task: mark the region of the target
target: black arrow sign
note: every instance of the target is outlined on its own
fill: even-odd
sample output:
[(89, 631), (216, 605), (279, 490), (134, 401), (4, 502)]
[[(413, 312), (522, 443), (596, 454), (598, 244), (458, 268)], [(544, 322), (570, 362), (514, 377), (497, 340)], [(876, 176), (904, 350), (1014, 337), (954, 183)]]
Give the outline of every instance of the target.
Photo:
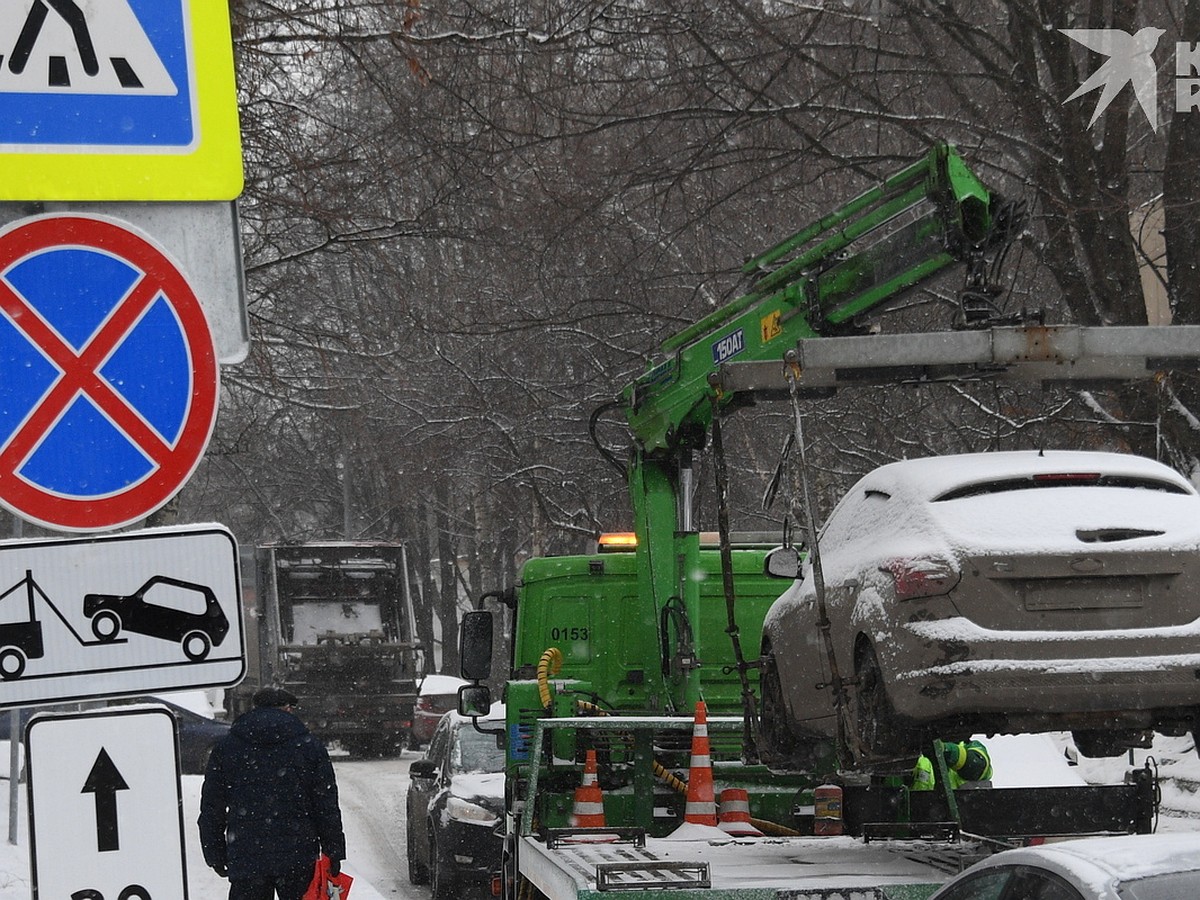
[(128, 786), (104, 748), (101, 748), (94, 764), (86, 780), (81, 793), (95, 793), (98, 852), (119, 850), (119, 839), (117, 815), (116, 791), (127, 790)]

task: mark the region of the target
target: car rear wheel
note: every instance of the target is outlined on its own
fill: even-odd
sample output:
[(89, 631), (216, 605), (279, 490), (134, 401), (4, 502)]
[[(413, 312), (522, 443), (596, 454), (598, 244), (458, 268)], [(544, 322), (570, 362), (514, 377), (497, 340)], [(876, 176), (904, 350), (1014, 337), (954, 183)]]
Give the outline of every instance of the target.
[(760, 721), (759, 748), (760, 756), (767, 765), (786, 763), (795, 753), (797, 748), (796, 740), (788, 726), (781, 683), (773, 650), (768, 649), (763, 658), (760, 671)]
[(451, 865), (442, 856), (438, 849), (436, 839), (431, 837), (430, 856), (430, 877), (432, 900), (456, 900), (456, 890)]
[(415, 840), (411, 823), (406, 830), (406, 839), (408, 870), (408, 879), (412, 885), (423, 885), (429, 883), (429, 869), (417, 857)]
[(208, 635), (201, 631), (195, 630), (185, 635), (181, 643), (182, 649), (186, 657), (192, 661), (200, 661), (207, 657), (211, 649), (212, 644)]
[(94, 615), (91, 620), (91, 630), (98, 640), (106, 643), (114, 641), (120, 633), (122, 625), (120, 617), (114, 612), (107, 610), (102, 610)]
[(887, 694), (881, 668), (873, 648), (865, 645), (858, 655), (857, 670), (858, 691), (856, 717), (856, 732), (863, 751), (869, 756), (895, 756), (904, 752), (911, 736), (898, 724), (896, 714)]

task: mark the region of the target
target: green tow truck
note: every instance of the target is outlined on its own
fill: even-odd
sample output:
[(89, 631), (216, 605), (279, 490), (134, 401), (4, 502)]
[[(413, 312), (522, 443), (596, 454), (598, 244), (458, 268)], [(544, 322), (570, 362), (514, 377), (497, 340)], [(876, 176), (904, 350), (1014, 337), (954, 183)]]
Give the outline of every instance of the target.
[[(752, 402), (827, 393), (847, 385), (989, 378), (1042, 381), (1143, 378), (1200, 355), (1200, 328), (1056, 328), (997, 318), (989, 276), (1022, 225), (1022, 209), (991, 194), (952, 147), (937, 144), (925, 157), (746, 264), (755, 280), (748, 293), (664, 342), (661, 356), (614, 401), (627, 420), (632, 445), (627, 463), (600, 451), (625, 471), (633, 504), (636, 547), (626, 552), (529, 560), (514, 589), (484, 597), (462, 623), (463, 676), (476, 682), (460, 692), (460, 712), (477, 715), (488, 707), (494, 614), (484, 599), (508, 606), (513, 620), (512, 668), (504, 687), (507, 756), (504, 861), (496, 882), (508, 900), (625, 899), (659, 890), (684, 899), (921, 898), (973, 860), (1009, 843), (1055, 835), (1151, 831), (1156, 786), (1149, 770), (1132, 771), (1124, 784), (1096, 787), (951, 790), (940, 755), (936, 790), (913, 793), (898, 772), (874, 770), (848, 746), (829, 746), (812, 772), (780, 769), (759, 731), (759, 639), (766, 610), (787, 584), (767, 572), (795, 578), (798, 549), (730, 534), (720, 428), (722, 417)], [(707, 705), (714, 785), (746, 791), (751, 821), (762, 836), (682, 841), (694, 712), (700, 699)], [(954, 264), (967, 269), (957, 331), (927, 335), (862, 334), (861, 321), (900, 294)], [(717, 537), (703, 541), (692, 515), (693, 458), (709, 446), (716, 460), (719, 500)], [(589, 749), (596, 752), (605, 828), (572, 828), (572, 811)], [(843, 715), (854, 687), (833, 668), (830, 702)]]

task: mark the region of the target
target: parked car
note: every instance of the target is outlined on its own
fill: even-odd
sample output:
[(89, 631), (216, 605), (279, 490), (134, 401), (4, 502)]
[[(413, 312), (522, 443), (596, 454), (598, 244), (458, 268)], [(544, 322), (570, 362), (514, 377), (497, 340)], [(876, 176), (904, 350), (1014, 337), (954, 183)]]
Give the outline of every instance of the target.
[[(1153, 460), (1115, 453), (1027, 451), (950, 456), (894, 462), (868, 474), (837, 504), (818, 536), (818, 550), (833, 653), (840, 675), (847, 680), (851, 726), (875, 758), (910, 756), (933, 737), (1072, 729), (1079, 750), (1086, 756), (1114, 756), (1149, 740), (1151, 728), (1175, 736), (1192, 729), (1200, 699), (1200, 496), (1186, 479)], [(762, 724), (768, 757), (801, 760), (835, 735), (829, 652), (820, 630), (815, 555), (809, 552), (792, 587), (771, 607), (763, 627)], [(777, 574), (787, 549), (767, 559)]]
[(99, 702), (59, 704), (24, 708), (20, 709), (20, 725), (23, 730), (29, 719), (36, 713), (55, 713), (76, 711), (82, 708), (95, 708), (99, 706), (144, 705), (155, 705), (165, 707), (173, 716), (177, 724), (181, 775), (203, 775), (213, 746), (230, 732), (231, 725), (227, 722), (208, 717), (170, 701), (152, 695), (110, 699)]
[(230, 723), (211, 718), (162, 698), (149, 696), (108, 700), (108, 705), (139, 703), (154, 704), (166, 707), (176, 719), (180, 754), (180, 768), (182, 774), (204, 774), (208, 759), (215, 744), (229, 733)]
[(424, 677), (418, 689), (418, 695), (411, 732), (411, 743), (414, 747), (428, 744), (441, 717), (447, 712), (457, 708), (457, 692), (459, 687), (470, 683), (460, 678), (439, 674), (431, 674)]
[(407, 849), (409, 880), (414, 884), (431, 883), (434, 900), (450, 900), (465, 895), (492, 895), (499, 883), (504, 825), (504, 752), (498, 739), (503, 732), (504, 710), (496, 704), (487, 719), (479, 719), (479, 726), (491, 734), (476, 729), (471, 720), (451, 711), (441, 718), (424, 756), (410, 764), (410, 785), (406, 799), (407, 821)]
[(930, 900), (1177, 900), (1200, 896), (1200, 833), (1174, 833), (1085, 838), (1005, 851), (979, 862), (942, 886)]

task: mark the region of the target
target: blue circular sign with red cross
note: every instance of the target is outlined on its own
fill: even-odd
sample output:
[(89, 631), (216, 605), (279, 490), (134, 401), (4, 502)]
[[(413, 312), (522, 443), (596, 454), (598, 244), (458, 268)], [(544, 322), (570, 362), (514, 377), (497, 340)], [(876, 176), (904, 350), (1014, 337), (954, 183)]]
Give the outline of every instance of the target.
[(218, 371), (213, 341), (202, 307), (182, 273), (150, 239), (116, 220), (70, 214), (23, 218), (0, 233), (0, 504), (23, 517), (46, 526), (73, 531), (94, 531), (124, 526), (147, 516), (170, 499), (188, 479), (206, 450), (217, 411)]

